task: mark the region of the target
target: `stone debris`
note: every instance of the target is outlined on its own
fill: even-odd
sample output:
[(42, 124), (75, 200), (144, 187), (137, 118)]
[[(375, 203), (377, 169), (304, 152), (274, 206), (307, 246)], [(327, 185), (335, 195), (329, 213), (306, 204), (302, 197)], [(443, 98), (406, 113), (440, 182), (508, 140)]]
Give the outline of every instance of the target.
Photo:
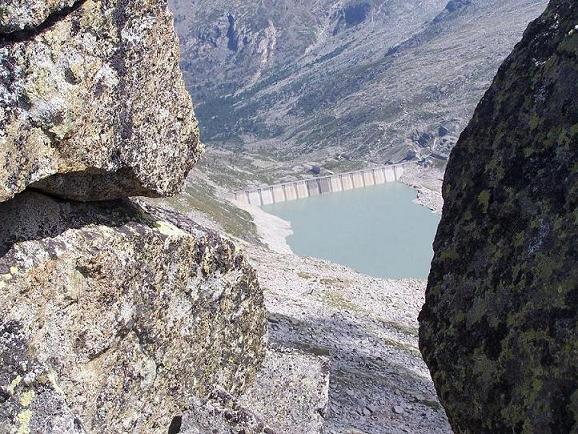
[(277, 348), (268, 351), (262, 368), (257, 375), (256, 380), (240, 398), (234, 399), (225, 395), (221, 392), (216, 392), (201, 405), (197, 406), (183, 417), (182, 434), (203, 434), (209, 431), (214, 434), (229, 434), (247, 432), (253, 433), (286, 434), (318, 433), (322, 432), (328, 399), (329, 372), (327, 359), (293, 350)]
[[(359, 274), (345, 267), (310, 258), (301, 258), (291, 254), (279, 254), (263, 248), (248, 245), (247, 254), (257, 271), (263, 288), (269, 323), (269, 342), (276, 347), (291, 349), (326, 359), (329, 372), (329, 394), (322, 432), (328, 434), (359, 433), (376, 434), (409, 432), (413, 434), (451, 433), (443, 408), (438, 400), (426, 367), (419, 353), (417, 339), (418, 330), (417, 315), (424, 301), (425, 280), (383, 280)], [(402, 408), (403, 413), (393, 412), (396, 405)]]

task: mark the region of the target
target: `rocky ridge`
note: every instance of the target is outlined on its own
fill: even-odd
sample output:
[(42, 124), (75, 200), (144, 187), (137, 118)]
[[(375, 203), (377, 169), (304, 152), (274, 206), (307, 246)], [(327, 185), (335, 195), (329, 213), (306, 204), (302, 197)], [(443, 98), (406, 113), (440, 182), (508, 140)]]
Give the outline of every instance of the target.
[(523, 38), (502, 66), (451, 155), (443, 185), (444, 209), (434, 246), (435, 253), (426, 295), (426, 303), (420, 315), (420, 346), (453, 429), (462, 433), (509, 432), (569, 433), (578, 431), (578, 308), (578, 165), (578, 104), (576, 84), (578, 80), (578, 6), (574, 0), (552, 0), (545, 13), (528, 27)]

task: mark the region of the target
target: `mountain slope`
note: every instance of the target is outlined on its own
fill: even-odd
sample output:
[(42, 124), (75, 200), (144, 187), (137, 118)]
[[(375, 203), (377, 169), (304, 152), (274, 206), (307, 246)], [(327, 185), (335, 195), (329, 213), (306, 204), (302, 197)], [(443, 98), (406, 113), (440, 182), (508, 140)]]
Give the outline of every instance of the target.
[(399, 160), (411, 149), (447, 155), (501, 62), (519, 39), (526, 24), (543, 10), (547, 2), (543, 0), (399, 0), (371, 0), (349, 1), (323, 0), (298, 2), (294, 0), (240, 2), (171, 0), (182, 47), (183, 67), (203, 129), (204, 140), (209, 144), (261, 152), (283, 159), (315, 158), (321, 160), (342, 153), (354, 159), (368, 159), (376, 161)]

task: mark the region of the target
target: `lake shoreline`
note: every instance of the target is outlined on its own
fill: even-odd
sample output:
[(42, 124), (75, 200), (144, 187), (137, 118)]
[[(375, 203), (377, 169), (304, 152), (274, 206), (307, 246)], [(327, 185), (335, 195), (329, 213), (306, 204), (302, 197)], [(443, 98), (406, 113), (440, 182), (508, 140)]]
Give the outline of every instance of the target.
[[(417, 166), (410, 166), (408, 165), (405, 170), (399, 181), (397, 181), (411, 188), (417, 193), (413, 203), (428, 209), (437, 215), (441, 215), (443, 204), (443, 200), (441, 192), (441, 187), (443, 180), (443, 172), (436, 169), (428, 169)], [(291, 222), (269, 213), (259, 207), (242, 202), (233, 200), (232, 202), (238, 207), (250, 213), (257, 228), (258, 235), (263, 243), (269, 247), (273, 252), (284, 254), (295, 254), (287, 241), (289, 236), (293, 234)]]
[(284, 254), (294, 254), (287, 241), (288, 237), (294, 233), (290, 222), (265, 211), (260, 207), (243, 202), (233, 200), (232, 202), (234, 205), (250, 214), (257, 228), (257, 233), (263, 243), (271, 250), (277, 253)]
[(444, 174), (442, 170), (431, 168), (424, 168), (417, 165), (408, 165), (405, 169), (399, 181), (415, 190), (417, 195), (414, 203), (427, 208), (437, 215), (442, 215), (443, 205), (442, 187)]
[(301, 200), (273, 204), (264, 206), (263, 211), (291, 223), (294, 232), (288, 242), (292, 251), (301, 256), (315, 257), (348, 266), (357, 271), (380, 278), (400, 279), (405, 278), (426, 278), (433, 253), (431, 246), (440, 217), (421, 206), (415, 204), (416, 191), (402, 182), (391, 182), (385, 184), (337, 193), (322, 195)]

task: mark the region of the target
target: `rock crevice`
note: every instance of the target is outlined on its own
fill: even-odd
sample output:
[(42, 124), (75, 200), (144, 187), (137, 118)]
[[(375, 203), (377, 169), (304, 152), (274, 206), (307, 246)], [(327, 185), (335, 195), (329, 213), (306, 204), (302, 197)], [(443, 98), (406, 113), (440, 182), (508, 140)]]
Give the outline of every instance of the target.
[[(23, 42), (31, 40), (39, 35), (43, 32), (48, 30), (57, 23), (63, 20), (68, 16), (79, 9), (87, 0), (78, 0), (74, 1), (70, 0), (64, 4), (63, 8), (54, 10), (44, 17), (42, 16), (43, 20), (39, 22), (34, 22), (32, 27), (22, 23), (16, 28), (16, 24), (0, 26), (0, 46), (12, 43)], [(15, 12), (9, 11), (0, 16), (0, 20), (4, 19), (9, 22), (24, 22), (27, 20)], [(0, 13), (2, 13), (2, 7), (7, 8), (10, 6), (0, 6)], [(21, 11), (23, 16), (30, 11)]]

